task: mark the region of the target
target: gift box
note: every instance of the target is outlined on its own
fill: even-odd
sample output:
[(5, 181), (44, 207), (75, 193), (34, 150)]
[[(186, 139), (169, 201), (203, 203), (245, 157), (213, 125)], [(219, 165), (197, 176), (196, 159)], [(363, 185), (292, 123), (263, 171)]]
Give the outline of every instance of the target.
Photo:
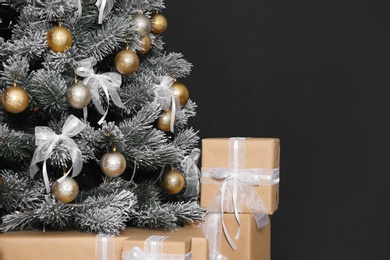
[[(221, 254), (231, 260), (237, 259), (242, 260), (271, 260), (271, 253), (270, 236), (271, 226), (270, 222), (265, 226), (261, 228), (257, 228), (257, 226), (251, 214), (239, 214), (240, 220), (240, 225), (241, 233), (239, 239), (234, 241), (237, 247), (236, 251), (232, 249), (225, 236), (222, 236), (221, 243)], [(235, 218), (234, 214), (229, 213), (225, 213), (223, 216), (225, 224), (228, 230), (235, 231), (238, 229), (238, 224)]]
[(127, 258), (134, 248), (138, 248), (145, 252), (149, 252), (144, 247), (147, 245), (146, 241), (157, 234), (159, 236), (164, 238), (160, 243), (162, 253), (164, 254), (164, 258), (158, 256), (158, 259), (172, 259), (185, 260), (189, 259), (196, 260), (207, 260), (209, 256), (208, 247), (208, 243), (201, 229), (194, 226), (187, 226), (182, 228), (178, 228), (175, 232), (159, 230), (157, 233), (156, 230), (148, 229), (140, 229), (123, 241), (123, 260), (126, 260)]
[(183, 244), (190, 242), (189, 250), (192, 251), (195, 247), (197, 252), (193, 252), (193, 259), (202, 260), (208, 259), (208, 248), (207, 241), (201, 229), (193, 227), (179, 228), (173, 232), (154, 229), (150, 229), (128, 228), (124, 230), (117, 236), (108, 237), (76, 231), (20, 231), (4, 233), (0, 235), (0, 259), (4, 260), (19, 259), (39, 260), (46, 259), (67, 260), (71, 259), (74, 260), (121, 260), (124, 243), (129, 237), (142, 234), (146, 236), (153, 235), (175, 236), (183, 238)]
[[(211, 210), (212, 202), (226, 180), (238, 177), (239, 182), (251, 185), (258, 195), (267, 213), (271, 215), (277, 210), (279, 202), (279, 172), (280, 150), (280, 141), (276, 138), (206, 138), (202, 140), (202, 158), (201, 156), (202, 168), (200, 202), (201, 206)], [(249, 213), (252, 211), (244, 204), (238, 203), (235, 209), (242, 213)], [(227, 203), (224, 208), (224, 212), (233, 212), (234, 210), (232, 203)], [(226, 197), (231, 196), (232, 192), (225, 192), (224, 200), (230, 200)]]

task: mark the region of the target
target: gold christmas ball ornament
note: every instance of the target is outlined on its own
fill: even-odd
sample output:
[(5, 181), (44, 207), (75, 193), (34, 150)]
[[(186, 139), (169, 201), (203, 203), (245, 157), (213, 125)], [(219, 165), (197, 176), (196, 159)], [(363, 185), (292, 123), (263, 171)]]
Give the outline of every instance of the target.
[[(173, 115), (171, 110), (167, 110), (167, 111), (162, 112), (157, 119), (156, 126), (159, 129), (165, 132), (170, 131), (170, 127), (171, 119)], [(174, 119), (174, 125), (176, 122), (176, 116)]]
[(152, 26), (150, 19), (144, 15), (140, 13), (139, 13), (135, 15), (133, 19), (135, 26), (135, 33), (140, 36), (142, 37), (146, 36), (150, 33)]
[(72, 46), (72, 41), (73, 41), (71, 33), (65, 28), (61, 26), (61, 24), (57, 26), (52, 28), (48, 31), (46, 36), (47, 40), (48, 46), (52, 51), (57, 52), (64, 52)]
[(10, 112), (15, 114), (23, 112), (28, 106), (29, 104), (29, 97), (26, 91), (15, 84), (14, 85), (8, 88), (3, 92), (2, 97), (2, 103), (6, 111)]
[(155, 34), (162, 34), (167, 28), (168, 23), (165, 17), (160, 13), (157, 13), (152, 16), (152, 32)]
[(80, 109), (85, 107), (90, 103), (92, 96), (90, 89), (85, 85), (81, 82), (78, 82), (73, 85), (67, 88), (66, 95), (67, 100), (70, 106), (77, 109)]
[(183, 174), (182, 174), (174, 169), (171, 169), (171, 170), (165, 173), (162, 177), (161, 183), (162, 187), (167, 193), (172, 194), (176, 194), (180, 192), (183, 188), (185, 184), (185, 180)]
[(132, 51), (128, 49), (126, 49), (121, 51), (116, 55), (115, 60), (115, 66), (118, 72), (125, 75), (130, 74), (136, 71), (137, 71), (140, 62), (138, 57), (137, 54)]
[(74, 200), (77, 196), (79, 192), (79, 188), (78, 184), (74, 179), (70, 177), (66, 177), (63, 181), (59, 182), (57, 181), (53, 184), (52, 188), (52, 192), (55, 198), (60, 201), (64, 203), (68, 203)]
[(150, 50), (151, 46), (151, 38), (148, 36), (144, 36), (146, 37), (141, 38), (141, 40), (143, 44), (142, 44), (139, 46), (143, 49), (141, 50), (136, 51), (140, 54), (144, 54), (148, 52)]
[(189, 92), (185, 85), (177, 81), (175, 81), (172, 86), (174, 95), (179, 97), (180, 103), (180, 107), (183, 107), (187, 102), (189, 98)]
[(124, 156), (120, 153), (115, 151), (105, 153), (101, 159), (101, 169), (105, 175), (109, 176), (110, 177), (117, 177), (119, 176), (125, 171), (126, 167), (126, 160)]

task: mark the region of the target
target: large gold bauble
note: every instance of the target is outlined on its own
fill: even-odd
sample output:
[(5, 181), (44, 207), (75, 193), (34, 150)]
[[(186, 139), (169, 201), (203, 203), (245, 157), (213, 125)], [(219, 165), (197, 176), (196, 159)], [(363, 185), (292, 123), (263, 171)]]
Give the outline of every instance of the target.
[(180, 103), (180, 107), (183, 107), (187, 102), (189, 98), (189, 92), (185, 85), (177, 81), (175, 81), (172, 86), (174, 95), (179, 97)]
[[(167, 110), (167, 111), (162, 112), (157, 119), (156, 126), (159, 129), (165, 132), (170, 131), (170, 124), (172, 115), (172, 111), (171, 110)], [(176, 122), (176, 116), (174, 119), (174, 125)]]
[(47, 39), (48, 46), (52, 51), (57, 52), (64, 52), (72, 46), (72, 41), (73, 41), (71, 33), (65, 28), (60, 25), (50, 29), (47, 33), (46, 37)]
[(29, 99), (28, 95), (26, 91), (15, 84), (14, 85), (8, 88), (3, 92), (2, 97), (2, 103), (6, 111), (7, 111), (14, 114), (19, 113), (23, 111), (27, 108), (29, 103)]
[(130, 50), (126, 49), (121, 51), (116, 55), (115, 60), (115, 66), (118, 72), (125, 75), (130, 74), (134, 72), (138, 69), (139, 65), (140, 62), (138, 57), (137, 54)]
[(92, 96), (90, 89), (85, 85), (81, 82), (79, 82), (67, 88), (66, 95), (67, 100), (70, 106), (77, 109), (80, 109), (85, 107), (90, 103)]
[(163, 188), (167, 193), (172, 194), (176, 194), (180, 192), (183, 188), (185, 184), (185, 180), (183, 175), (179, 172), (173, 169), (163, 174), (165, 175), (162, 176), (161, 184)]
[(157, 13), (152, 16), (152, 33), (157, 34), (161, 34), (167, 29), (168, 23), (165, 17), (160, 13)]
[(103, 155), (101, 159), (101, 169), (105, 175), (109, 176), (110, 177), (117, 177), (119, 176), (125, 171), (126, 167), (126, 160), (124, 156), (120, 153), (115, 151), (116, 152), (109, 152)]
[(141, 38), (141, 40), (143, 44), (140, 45), (140, 47), (144, 50), (138, 50), (137, 52), (140, 54), (144, 54), (148, 52), (150, 50), (151, 46), (151, 38), (148, 36), (144, 36), (146, 37)]
[(64, 180), (59, 183), (58, 181), (55, 182), (52, 187), (52, 192), (55, 198), (60, 201), (64, 203), (68, 203), (74, 200), (77, 196), (79, 192), (79, 188), (78, 184), (74, 179), (70, 177), (66, 177)]

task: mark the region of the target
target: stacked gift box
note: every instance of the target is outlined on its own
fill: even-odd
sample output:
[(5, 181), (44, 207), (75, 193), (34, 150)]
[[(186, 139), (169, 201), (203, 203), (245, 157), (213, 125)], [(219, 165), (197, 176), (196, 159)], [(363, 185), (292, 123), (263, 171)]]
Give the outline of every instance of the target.
[(153, 229), (126, 228), (117, 236), (109, 236), (85, 233), (77, 231), (28, 231), (8, 232), (0, 235), (0, 260), (17, 259), (33, 259), (112, 260), (161, 259), (196, 260), (234, 259), (247, 260), (270, 260), (271, 215), (278, 209), (280, 141), (276, 138), (207, 138), (202, 140), (202, 163), (200, 204), (208, 210), (206, 220), (198, 225), (188, 225), (173, 231), (168, 231)]
[(278, 209), (280, 144), (279, 138), (208, 138), (202, 140), (202, 162), (201, 195), (201, 205), (208, 209), (208, 215), (203, 228), (209, 244), (210, 259), (251, 259), (270, 260), (270, 216)]

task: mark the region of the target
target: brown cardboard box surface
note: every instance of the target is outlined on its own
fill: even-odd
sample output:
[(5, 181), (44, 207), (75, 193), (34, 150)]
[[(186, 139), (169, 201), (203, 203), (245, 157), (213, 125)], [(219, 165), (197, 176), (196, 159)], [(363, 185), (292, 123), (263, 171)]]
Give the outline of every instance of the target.
[[(276, 138), (246, 138), (245, 143), (245, 168), (266, 168), (268, 169), (279, 168), (280, 154), (280, 141)], [(202, 140), (202, 168), (228, 168), (229, 162), (229, 138), (206, 138)], [(253, 187), (260, 197), (268, 214), (272, 214), (277, 210), (279, 201), (279, 183), (272, 185), (254, 185)], [(201, 187), (200, 200), (201, 205), (207, 209), (208, 209), (215, 195), (219, 190), (220, 184), (202, 183)], [(251, 213), (245, 207), (242, 213)]]
[[(36, 260), (49, 260), (53, 259), (58, 260), (95, 260), (95, 252), (96, 234), (89, 234), (77, 231), (18, 231), (16, 232), (8, 232), (0, 235), (0, 260), (19, 260), (23, 259)], [(122, 260), (122, 255), (123, 241), (133, 235), (143, 235), (147, 236), (156, 235), (164, 235), (181, 237), (192, 238), (191, 243), (191, 251), (194, 247), (198, 249), (193, 254), (193, 260), (208, 260), (208, 246), (207, 241), (203, 234), (202, 230), (194, 227), (187, 227), (183, 228), (179, 228), (174, 232), (151, 229), (128, 228), (122, 231), (120, 235), (114, 238), (115, 255), (114, 260)]]

